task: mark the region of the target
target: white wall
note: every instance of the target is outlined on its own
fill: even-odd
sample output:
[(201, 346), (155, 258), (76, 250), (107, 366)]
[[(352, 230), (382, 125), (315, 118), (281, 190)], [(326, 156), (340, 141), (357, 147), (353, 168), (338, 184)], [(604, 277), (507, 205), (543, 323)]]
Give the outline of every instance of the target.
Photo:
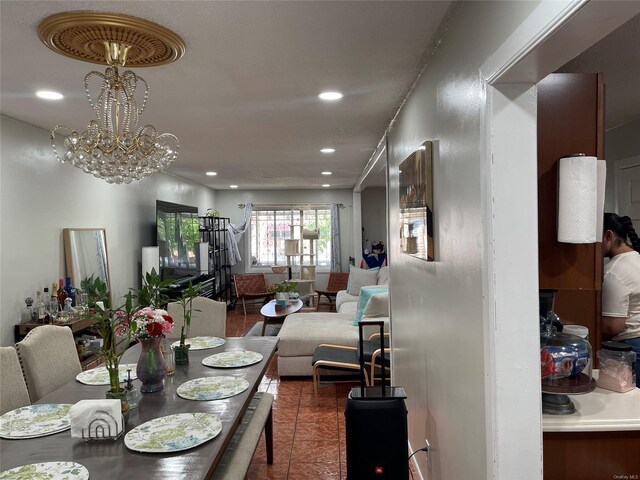
[[(342, 252), (342, 269), (347, 272), (349, 256), (353, 254), (351, 246), (353, 237), (352, 191), (348, 189), (328, 189), (316, 190), (312, 189), (298, 190), (241, 190), (217, 190), (216, 195), (216, 207), (222, 216), (229, 217), (232, 223), (240, 223), (244, 211), (237, 205), (246, 203), (263, 204), (316, 203), (326, 204), (337, 203), (342, 203), (345, 208), (339, 209)], [(243, 261), (235, 265), (232, 269), (232, 273), (247, 273), (245, 261), (246, 253), (246, 235), (243, 235), (239, 242), (239, 248)], [(325, 288), (328, 275), (327, 273), (317, 273), (316, 289)], [(285, 274), (277, 274), (267, 273), (269, 283), (285, 278)]]
[(13, 327), (19, 320), (19, 312), (27, 296), (31, 296), (64, 275), (65, 267), (62, 229), (69, 227), (106, 227), (106, 233), (114, 303), (132, 287), (138, 288), (142, 246), (155, 244), (155, 199), (195, 206), (202, 212), (215, 205), (215, 194), (213, 190), (186, 180), (165, 174), (158, 174), (129, 185), (110, 185), (70, 165), (58, 163), (53, 156), (48, 131), (2, 116), (0, 127), (1, 134), (0, 193), (1, 199), (0, 274), (0, 346), (14, 343)]
[(640, 156), (640, 117), (630, 122), (621, 126), (608, 130), (605, 135), (605, 158), (607, 161), (607, 182), (605, 198), (605, 212), (616, 212), (616, 203), (614, 183), (614, 176), (615, 162), (637, 156)]
[(362, 226), (364, 239), (372, 243), (380, 240), (387, 244), (386, 211), (386, 187), (368, 187), (361, 192), (361, 206)]
[[(491, 233), (487, 229), (485, 189), (491, 175), (485, 156), (485, 110), (486, 93), (479, 70), (538, 3), (534, 2), (466, 2), (459, 5), (429, 63), (388, 134), (389, 189), (390, 275), (393, 346), (394, 350), (393, 381), (407, 390), (408, 398), (410, 446), (413, 450), (423, 447), (427, 437), (433, 447), (430, 470), (424, 454), (416, 454), (422, 477), (431, 479), (490, 479), (496, 470), (495, 435), (489, 431), (492, 427), (491, 411), (495, 406), (487, 390), (500, 397), (509, 389), (509, 376), (499, 377), (500, 385), (491, 384), (493, 374), (487, 370), (486, 356), (490, 355), (488, 303), (500, 294), (487, 292), (488, 285), (493, 285), (488, 270)], [(398, 168), (400, 163), (426, 140), (434, 141), (434, 217), (437, 262), (428, 263), (400, 253), (399, 238), (392, 233), (398, 231)], [(498, 439), (501, 457), (511, 457), (512, 471), (527, 472), (511, 478), (541, 478), (539, 411), (535, 411), (531, 431), (509, 432), (508, 437)], [(530, 405), (539, 405), (536, 389), (517, 393), (527, 402), (524, 418), (518, 418), (518, 404), (508, 405), (513, 422), (529, 422)], [(523, 198), (526, 205), (535, 205), (535, 188), (526, 188)], [(500, 321), (517, 321), (511, 313), (500, 311)], [(533, 337), (523, 341), (528, 346), (535, 344), (538, 336), (533, 325)], [(533, 174), (528, 187), (534, 187), (536, 180)], [(530, 110), (523, 118), (532, 118)]]

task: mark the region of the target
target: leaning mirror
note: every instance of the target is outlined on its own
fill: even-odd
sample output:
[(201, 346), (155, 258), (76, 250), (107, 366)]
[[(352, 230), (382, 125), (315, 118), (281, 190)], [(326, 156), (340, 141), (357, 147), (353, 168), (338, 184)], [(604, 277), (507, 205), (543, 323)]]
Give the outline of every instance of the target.
[(92, 304), (99, 300), (105, 302), (105, 306), (110, 305), (111, 290), (106, 240), (106, 230), (102, 228), (88, 228), (84, 229), (63, 229), (67, 273), (73, 286), (89, 296), (89, 300)]

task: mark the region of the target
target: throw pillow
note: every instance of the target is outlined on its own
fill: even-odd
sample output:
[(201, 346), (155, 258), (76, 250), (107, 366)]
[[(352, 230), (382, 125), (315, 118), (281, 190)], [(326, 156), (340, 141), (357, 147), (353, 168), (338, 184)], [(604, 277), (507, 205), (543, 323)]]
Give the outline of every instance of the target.
[(362, 319), (368, 318), (383, 317), (389, 317), (388, 302), (389, 297), (388, 290), (382, 292), (373, 294), (370, 298), (365, 307), (363, 312)]
[(351, 295), (359, 295), (361, 287), (368, 285), (377, 285), (378, 268), (370, 269), (362, 269), (352, 266), (351, 266), (348, 279), (347, 292)]
[(373, 286), (371, 287), (365, 287), (361, 288), (358, 302), (358, 306), (355, 317), (353, 323), (356, 327), (361, 320), (365, 309), (371, 297), (377, 293), (388, 292), (388, 286)]
[(389, 268), (390, 267), (386, 266), (380, 269), (378, 273), (378, 277), (377, 282), (378, 285), (388, 285), (389, 277)]

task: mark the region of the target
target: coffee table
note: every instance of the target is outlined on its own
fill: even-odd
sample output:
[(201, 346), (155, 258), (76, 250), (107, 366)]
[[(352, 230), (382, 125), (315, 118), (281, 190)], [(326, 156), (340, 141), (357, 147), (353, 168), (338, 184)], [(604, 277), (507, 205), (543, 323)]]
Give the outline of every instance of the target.
[(264, 318), (262, 330), (262, 337), (264, 335), (267, 324), (272, 323), (278, 323), (283, 321), (290, 314), (300, 311), (303, 306), (302, 300), (298, 299), (291, 302), (288, 306), (281, 310), (276, 310), (276, 300), (272, 300), (263, 306), (260, 311)]

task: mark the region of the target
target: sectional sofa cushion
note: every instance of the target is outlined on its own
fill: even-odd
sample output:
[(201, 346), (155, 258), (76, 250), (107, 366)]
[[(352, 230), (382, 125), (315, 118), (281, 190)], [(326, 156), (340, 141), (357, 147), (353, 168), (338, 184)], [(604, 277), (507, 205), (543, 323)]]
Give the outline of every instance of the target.
[(384, 317), (389, 317), (388, 298), (388, 290), (382, 292), (373, 294), (366, 305), (362, 315), (362, 319)]
[(348, 279), (347, 292), (351, 295), (359, 295), (361, 287), (369, 285), (376, 285), (378, 280), (378, 268), (370, 269), (366, 270), (351, 266)]
[(373, 295), (379, 293), (388, 292), (388, 287), (384, 285), (379, 286), (373, 286), (365, 287), (361, 288), (360, 293), (357, 310), (352, 324), (356, 327), (361, 320), (365, 309), (365, 308)]
[(353, 315), (325, 312), (298, 313), (287, 316), (279, 333), (278, 357), (286, 357), (306, 355), (312, 356), (317, 346), (321, 344), (334, 344), (350, 346), (356, 346), (358, 339), (358, 329), (352, 326)]
[(379, 285), (388, 285), (389, 277), (389, 268), (390, 267), (386, 266), (381, 268), (378, 272), (377, 283)]

